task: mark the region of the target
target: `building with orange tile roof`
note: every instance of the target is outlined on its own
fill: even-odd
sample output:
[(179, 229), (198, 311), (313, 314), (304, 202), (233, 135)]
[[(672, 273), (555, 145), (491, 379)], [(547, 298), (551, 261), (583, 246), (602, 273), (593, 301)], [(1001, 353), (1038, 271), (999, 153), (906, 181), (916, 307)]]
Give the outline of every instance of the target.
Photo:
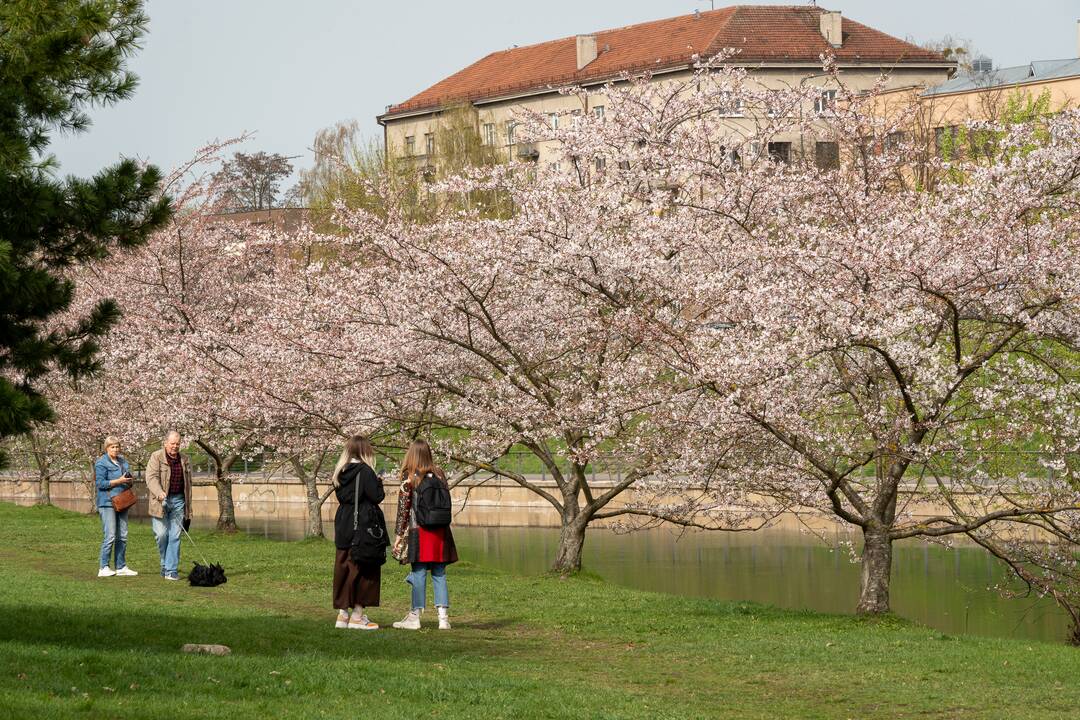
[(477, 130), (485, 143), (505, 148), (509, 155), (544, 160), (553, 143), (549, 142), (523, 148), (514, 147), (513, 110), (524, 107), (541, 113), (602, 112), (603, 94), (590, 95), (591, 107), (580, 107), (580, 99), (558, 93), (560, 87), (579, 86), (597, 89), (628, 74), (649, 73), (657, 80), (690, 74), (696, 62), (730, 48), (737, 51), (730, 62), (747, 68), (762, 87), (784, 88), (811, 81), (826, 89), (830, 80), (822, 74), (822, 55), (834, 54), (844, 82), (855, 89), (869, 88), (884, 73), (891, 88), (939, 85), (952, 75), (957, 65), (942, 56), (822, 8), (807, 6), (758, 6), (740, 5), (617, 28), (494, 52), (406, 100), (392, 105), (377, 119), (383, 127), (388, 157), (408, 157), (430, 164), (437, 153), (434, 142), (441, 109), (464, 105), (475, 108)]

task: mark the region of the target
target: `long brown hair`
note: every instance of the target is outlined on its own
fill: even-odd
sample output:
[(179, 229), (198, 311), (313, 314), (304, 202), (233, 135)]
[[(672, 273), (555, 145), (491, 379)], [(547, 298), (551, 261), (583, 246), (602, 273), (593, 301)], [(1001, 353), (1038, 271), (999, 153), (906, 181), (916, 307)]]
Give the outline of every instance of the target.
[(359, 460), (365, 463), (374, 471), (375, 467), (375, 452), (374, 447), (368, 438), (362, 435), (353, 435), (348, 439), (332, 474), (332, 482), (335, 487), (340, 487), (340, 474), (349, 463), (354, 460)]
[(401, 468), (401, 480), (412, 482), (414, 478), (418, 481), (430, 472), (434, 474), (441, 479), (445, 480), (445, 474), (443, 470), (434, 464), (432, 453), (429, 444), (423, 440), (414, 440), (409, 446)]

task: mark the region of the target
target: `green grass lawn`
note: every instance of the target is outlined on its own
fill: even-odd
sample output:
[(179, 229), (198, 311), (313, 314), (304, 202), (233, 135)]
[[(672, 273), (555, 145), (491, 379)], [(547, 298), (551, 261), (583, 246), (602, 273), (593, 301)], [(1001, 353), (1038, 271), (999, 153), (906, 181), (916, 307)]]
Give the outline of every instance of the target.
[[(285, 543), (245, 536), (195, 535), (201, 551), (227, 568), (229, 584), (211, 590), (161, 580), (149, 525), (131, 525), (128, 564), (144, 573), (136, 578), (96, 578), (96, 559), (100, 533), (97, 518), (49, 508), (20, 508), (0, 502), (0, 718), (322, 718), (1075, 718), (1080, 716), (1080, 648), (989, 638), (951, 637), (895, 618), (873, 621), (631, 591), (589, 578), (518, 577), (462, 562), (449, 569), (454, 630), (362, 632), (334, 629), (330, 600), (331, 544), (320, 540)], [(408, 609), (403, 569), (395, 564), (384, 567), (383, 605), (369, 614), (386, 627)], [(185, 655), (178, 650), (186, 642), (223, 643), (233, 648), (229, 657)], [(186, 544), (184, 567), (196, 556)]]

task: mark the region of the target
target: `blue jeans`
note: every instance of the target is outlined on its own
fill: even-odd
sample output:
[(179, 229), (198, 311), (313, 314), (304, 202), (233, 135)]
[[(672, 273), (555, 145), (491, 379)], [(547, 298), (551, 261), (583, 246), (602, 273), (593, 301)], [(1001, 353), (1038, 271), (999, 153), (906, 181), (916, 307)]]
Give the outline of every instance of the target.
[(151, 522), (158, 548), (161, 562), (161, 572), (163, 576), (174, 576), (178, 574), (181, 534), (185, 508), (184, 496), (180, 494), (166, 496), (166, 500), (162, 503), (163, 511), (163, 518), (152, 517)]
[(427, 573), (430, 569), (432, 580), (434, 599), (436, 607), (449, 607), (448, 588), (446, 578), (446, 563), (418, 563), (411, 563), (412, 571), (407, 575), (406, 582), (411, 585), (412, 609), (421, 609), (425, 607), (426, 593), (426, 583)]
[(101, 546), (99, 567), (108, 567), (115, 549), (115, 570), (126, 566), (126, 547), (128, 532), (128, 510), (117, 513), (113, 507), (109, 506), (97, 507), (102, 521), (103, 533), (103, 541)]

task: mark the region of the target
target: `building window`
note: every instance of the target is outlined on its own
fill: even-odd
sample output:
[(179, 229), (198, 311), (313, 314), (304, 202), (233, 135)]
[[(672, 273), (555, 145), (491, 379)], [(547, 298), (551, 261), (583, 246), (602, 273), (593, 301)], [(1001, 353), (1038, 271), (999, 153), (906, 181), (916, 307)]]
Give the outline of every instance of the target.
[(765, 108), (766, 116), (770, 118), (777, 118), (786, 116), (784, 104), (784, 97), (780, 91), (768, 91), (765, 100)]
[(721, 94), (720, 105), (718, 109), (721, 116), (726, 117), (743, 117), (743, 99), (730, 92), (725, 92)]
[(485, 123), (483, 126), (483, 132), (482, 136), (484, 145), (493, 146), (496, 144), (496, 127), (494, 123)]
[(815, 103), (815, 111), (819, 114), (832, 113), (835, 109), (835, 103), (837, 92), (836, 90), (822, 90), (819, 96)]
[(791, 160), (791, 142), (769, 142), (767, 148), (769, 158), (774, 161), (788, 164)]
[(435, 137), (434, 133), (427, 133), (424, 135), (425, 143), (425, 154), (432, 157), (435, 153)]
[(887, 134), (884, 144), (885, 151), (895, 152), (899, 150), (906, 140), (905, 133), (901, 131), (895, 131)]
[(622, 160), (618, 162), (618, 168), (624, 171), (628, 171), (631, 169), (631, 165), (630, 161), (626, 160)]
[(601, 105), (593, 107), (593, 114), (597, 119), (602, 120), (605, 118), (605, 106)]
[(974, 129), (970, 129), (967, 133), (967, 143), (969, 152), (974, 158), (983, 157), (992, 160), (998, 152), (996, 140), (994, 133), (988, 130)]
[(959, 151), (958, 142), (958, 126), (934, 127), (935, 146), (938, 156), (947, 159), (953, 158), (957, 156)]
[(573, 110), (571, 113), (571, 127), (575, 128), (579, 128), (581, 123), (582, 111), (580, 110)]
[(815, 146), (815, 165), (821, 169), (834, 169), (839, 167), (839, 144), (836, 142), (817, 142)]
[(558, 114), (554, 113), (549, 113), (548, 116), (549, 122), (552, 130), (557, 131), (559, 128), (559, 118)]
[(506, 127), (507, 145), (515, 145), (516, 126), (516, 122), (511, 120), (506, 122)]
[(595, 169), (597, 172), (601, 172), (605, 169), (606, 165), (606, 159), (602, 157), (597, 157), (595, 160)]
[(560, 168), (560, 164), (557, 162), (551, 162), (548, 167), (551, 172), (555, 173), (559, 172)]
[(405, 156), (411, 156), (415, 154), (415, 136), (406, 136), (404, 142)]

